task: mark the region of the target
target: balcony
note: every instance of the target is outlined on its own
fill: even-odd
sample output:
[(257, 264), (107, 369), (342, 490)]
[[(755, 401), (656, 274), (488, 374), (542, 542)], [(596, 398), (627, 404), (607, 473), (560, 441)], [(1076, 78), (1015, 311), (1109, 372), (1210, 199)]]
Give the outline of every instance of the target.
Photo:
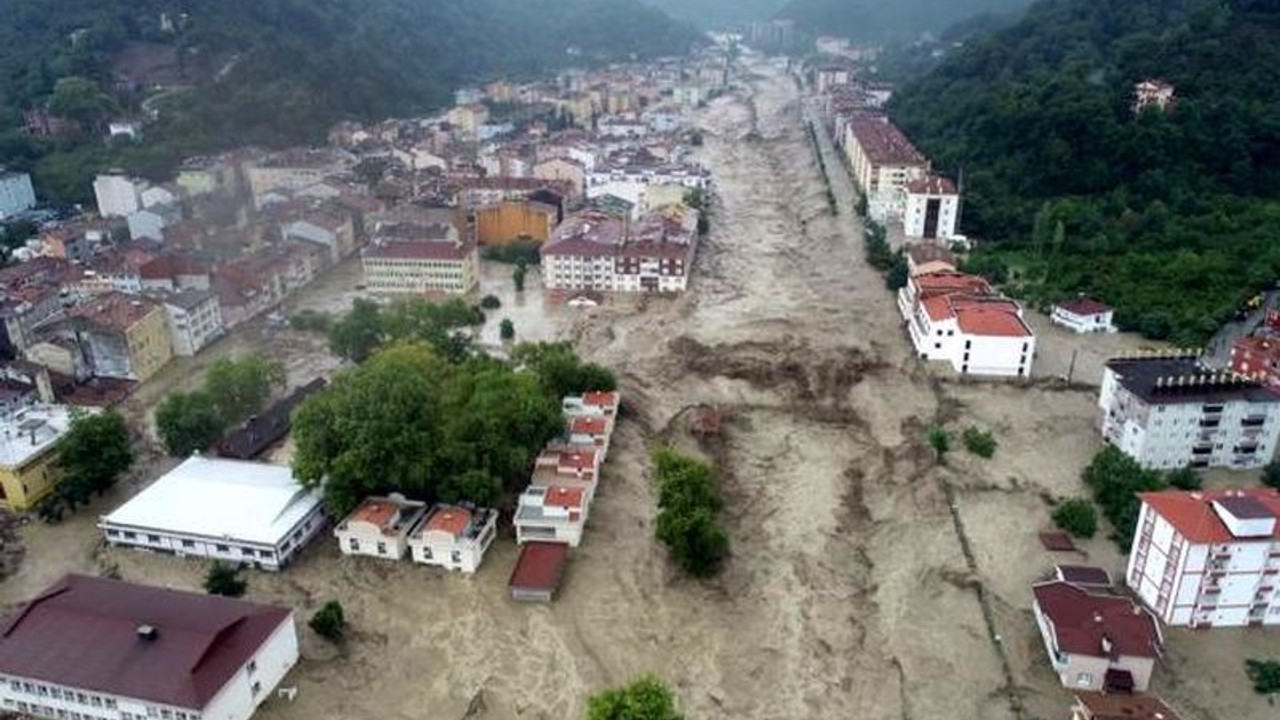
[(1221, 425), (1221, 420), (1217, 418), (1207, 418), (1199, 421), (1198, 426), (1203, 429), (1210, 429), (1217, 428)]
[(1260, 417), (1254, 416), (1243, 418), (1240, 425), (1243, 427), (1260, 427), (1264, 425), (1266, 421), (1265, 415)]

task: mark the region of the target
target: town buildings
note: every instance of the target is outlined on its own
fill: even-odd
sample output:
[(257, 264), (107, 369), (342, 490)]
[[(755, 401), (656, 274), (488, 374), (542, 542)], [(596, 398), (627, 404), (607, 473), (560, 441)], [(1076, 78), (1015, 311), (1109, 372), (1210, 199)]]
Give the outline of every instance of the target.
[(287, 467), (194, 455), (98, 522), (108, 544), (184, 556), (212, 558), (274, 571), (284, 568), (326, 523), (319, 490), (302, 488)]
[(207, 290), (190, 289), (171, 292), (154, 292), (153, 297), (163, 303), (174, 355), (189, 358), (225, 333), (225, 327), (222, 321), (221, 309), (214, 294)]
[(563, 485), (530, 485), (520, 496), (513, 521), (516, 531), (517, 543), (522, 545), (529, 541), (561, 543), (576, 547), (580, 544), (588, 515), (590, 498), (583, 487), (567, 487)]
[(34, 207), (36, 203), (36, 198), (29, 174), (22, 172), (13, 171), (0, 167), (0, 221)]
[(680, 206), (649, 213), (636, 222), (605, 213), (590, 211), (568, 217), (554, 232), (551, 241), (542, 250), (542, 272), (546, 288), (556, 290), (595, 290), (611, 292), (679, 292), (686, 289), (698, 245), (697, 211)]
[(148, 185), (145, 181), (115, 173), (99, 174), (92, 183), (99, 215), (104, 218), (115, 217), (125, 218), (142, 208), (141, 192)]
[(408, 541), (414, 561), (421, 564), (437, 566), (469, 574), (477, 571), (488, 549), (496, 537), (497, 510), (464, 505), (436, 504), (417, 524), (412, 531)]
[(166, 365), (173, 358), (173, 346), (164, 308), (160, 303), (143, 296), (111, 291), (99, 295), (66, 311), (66, 317), (42, 328), (41, 334), (69, 343), (74, 349), (76, 364), (84, 364), (90, 375), (145, 381)]
[(298, 642), (292, 613), (288, 608), (256, 604), (219, 596), (181, 592), (95, 577), (70, 574), (0, 621), (0, 711), (55, 720), (248, 720), (298, 660)]
[(1280, 338), (1267, 335), (1242, 336), (1233, 343), (1230, 355), (1230, 366), (1232, 371), (1257, 380), (1273, 390), (1280, 392)]
[[(904, 211), (905, 192), (909, 184), (927, 177), (930, 169), (927, 160), (888, 118), (882, 115), (861, 115), (851, 118), (845, 129), (844, 147), (853, 177), (859, 189), (867, 199), (869, 216), (880, 223), (891, 217), (901, 217)], [(916, 193), (927, 202), (931, 196), (925, 193)], [(939, 220), (943, 219), (939, 207)]]
[(400, 560), (408, 550), (408, 540), (410, 532), (426, 512), (425, 503), (408, 500), (401, 496), (366, 498), (356, 509), (334, 528), (334, 534), (338, 541), (341, 552), (346, 555), (361, 555)]
[(1252, 468), (1266, 463), (1273, 456), (1280, 431), (1280, 395), (1255, 380), (1231, 372), (1209, 369), (1196, 355), (1172, 353), (1117, 358), (1106, 363), (1098, 403), (1098, 422), (1103, 438), (1148, 468), (1213, 467)]
[(1068, 582), (1054, 580), (1033, 586), (1033, 611), (1051, 663), (1063, 686), (1083, 690), (1146, 691), (1163, 643), (1156, 619), (1149, 613), (1124, 597), (1086, 589)]
[(959, 212), (959, 194), (953, 182), (948, 179), (932, 174), (922, 178), (908, 181), (904, 186), (905, 206), (903, 217), (904, 235), (909, 238), (947, 239), (956, 235)]
[(852, 72), (848, 67), (837, 65), (827, 65), (816, 69), (814, 75), (815, 90), (819, 93), (826, 93), (836, 86), (849, 84), (852, 78)]
[(1117, 329), (1113, 323), (1114, 312), (1110, 307), (1098, 300), (1086, 297), (1079, 297), (1059, 302), (1053, 306), (1050, 318), (1055, 324), (1061, 325), (1078, 333), (1101, 332), (1116, 332)]
[(1199, 628), (1279, 624), (1280, 620), (1280, 594), (1275, 592), (1280, 573), (1280, 535), (1276, 524), (1280, 513), (1280, 492), (1269, 488), (1251, 488), (1242, 490), (1164, 491), (1141, 494), (1142, 504), (1127, 567), (1128, 584), (1155, 615), (1169, 625)]
[(463, 237), (455, 225), (437, 222), (425, 225), (407, 224), (392, 225), (379, 229), (371, 244), (360, 252), (366, 284), (371, 292), (394, 294), (408, 293), (417, 294), (435, 293), (464, 294), (478, 284), (479, 268), (477, 247), (472, 237)]
[(18, 511), (31, 510), (54, 489), (63, 476), (55, 464), (57, 443), (69, 430), (71, 417), (69, 408), (55, 405), (33, 405), (24, 407), (14, 407), (0, 418), (0, 508)]
[(1014, 301), (997, 295), (983, 279), (961, 273), (944, 271), (910, 277), (907, 284), (899, 292), (898, 303), (915, 350), (922, 360), (947, 360), (958, 373), (1029, 378), (1035, 353), (1035, 335), (1023, 319), (1021, 306)]

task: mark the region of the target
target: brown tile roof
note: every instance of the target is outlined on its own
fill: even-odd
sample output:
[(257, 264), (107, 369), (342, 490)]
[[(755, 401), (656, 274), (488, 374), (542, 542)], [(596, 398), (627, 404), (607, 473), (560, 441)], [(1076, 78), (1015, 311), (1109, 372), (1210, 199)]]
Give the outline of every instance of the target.
[(424, 526), (424, 531), (438, 531), (447, 533), (455, 538), (461, 537), (472, 522), (472, 514), (470, 510), (456, 506), (441, 506), (436, 508), (428, 518)]
[(366, 247), (361, 251), (362, 256), (370, 258), (412, 260), (449, 260), (460, 261), (466, 258), (472, 249), (471, 244), (448, 241), (386, 241)]
[(601, 435), (606, 433), (608, 428), (608, 422), (604, 418), (588, 417), (575, 417), (571, 423), (571, 430), (576, 433), (580, 433), (592, 435)]
[[(1155, 619), (1151, 614), (1128, 598), (1092, 594), (1080, 587), (1066, 582), (1054, 580), (1033, 586), (1033, 593), (1040, 610), (1051, 622), (1057, 646), (1062, 652), (1098, 657), (1121, 655), (1136, 657), (1153, 658), (1159, 654), (1162, 641)], [(1109, 649), (1103, 647), (1109, 642)]]
[(936, 243), (921, 243), (911, 245), (906, 248), (906, 253), (913, 263), (918, 266), (933, 262), (944, 262), (954, 268), (955, 264), (955, 256), (948, 248)]
[(121, 332), (125, 332), (157, 308), (157, 303), (147, 297), (107, 291), (84, 304), (68, 310), (69, 317), (80, 318), (96, 325)]
[[(201, 710), (281, 625), (291, 620), (289, 609), (208, 595), (182, 592), (93, 577), (70, 574), (0, 623), (0, 673), (76, 688), (193, 709)], [(148, 640), (139, 636), (140, 626), (155, 628), (155, 638)]]
[[(1248, 488), (1240, 490), (1217, 490), (1187, 491), (1169, 490), (1139, 494), (1140, 498), (1179, 532), (1189, 542), (1200, 544), (1237, 542), (1212, 506), (1212, 502), (1239, 499), (1250, 499), (1270, 510), (1275, 516), (1280, 517), (1280, 491), (1269, 488)], [(1280, 538), (1280, 523), (1277, 523), (1272, 538)]]
[(1111, 311), (1111, 308), (1105, 304), (1095, 299), (1084, 297), (1080, 297), (1057, 303), (1057, 307), (1065, 311), (1078, 315), (1093, 315), (1100, 314)]
[(1136, 694), (1084, 692), (1078, 692), (1075, 696), (1078, 703), (1090, 713), (1086, 717), (1090, 720), (1180, 720), (1181, 716), (1156, 696), (1140, 693)]
[(367, 499), (352, 513), (351, 520), (356, 520), (368, 523), (384, 531), (392, 524), (400, 511), (400, 506), (390, 500), (378, 499)]
[(552, 485), (546, 488), (544, 496), (543, 504), (555, 507), (562, 507), (568, 509), (582, 509), (584, 502), (585, 492), (583, 488), (577, 487), (569, 487)]
[(864, 116), (854, 118), (850, 123), (851, 131), (870, 162), (876, 165), (907, 165), (922, 166), (926, 164), (925, 158), (886, 116)]
[(590, 391), (583, 394), (583, 402), (585, 405), (606, 407), (616, 407), (619, 403), (619, 396), (617, 392)]
[(568, 545), (545, 542), (528, 542), (522, 548), (521, 553), (509, 581), (509, 587), (513, 590), (523, 590), (544, 591), (554, 593), (559, 587), (562, 581), (568, 555)]
[(931, 174), (925, 177), (908, 182), (906, 188), (909, 193), (923, 195), (953, 195), (957, 194), (956, 186), (950, 179), (936, 175)]

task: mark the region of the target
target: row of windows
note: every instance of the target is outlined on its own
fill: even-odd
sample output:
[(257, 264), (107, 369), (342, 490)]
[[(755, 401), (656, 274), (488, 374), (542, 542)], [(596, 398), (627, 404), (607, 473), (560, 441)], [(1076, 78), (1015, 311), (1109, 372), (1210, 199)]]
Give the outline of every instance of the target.
[[(121, 531), (109, 528), (106, 533), (109, 538), (120, 538), (137, 541), (138, 534), (131, 531)], [(249, 557), (259, 556), (263, 558), (270, 558), (275, 554), (268, 550), (255, 550), (251, 548), (240, 548), (242, 556)], [(145, 537), (146, 543), (158, 544), (162, 543), (162, 536), (148, 533)], [(232, 552), (230, 546), (226, 544), (215, 544), (215, 552), (228, 553)], [(197, 541), (185, 539), (180, 541), (181, 548), (194, 549)]]

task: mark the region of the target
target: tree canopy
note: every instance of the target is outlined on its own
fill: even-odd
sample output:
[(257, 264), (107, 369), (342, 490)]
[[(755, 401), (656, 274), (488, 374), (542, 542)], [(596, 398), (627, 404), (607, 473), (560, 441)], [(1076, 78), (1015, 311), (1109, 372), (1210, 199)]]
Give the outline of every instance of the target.
[(156, 410), (156, 425), (161, 440), (170, 456), (184, 457), (208, 448), (221, 437), (228, 427), (244, 421), (264, 408), (276, 389), (284, 386), (287, 379), (284, 367), (279, 361), (260, 353), (254, 353), (237, 359), (221, 358), (212, 363), (205, 375), (202, 388), (189, 393), (177, 392), (169, 394)]
[(484, 323), (485, 313), (457, 298), (443, 303), (434, 303), (422, 298), (412, 298), (397, 301), (386, 307), (364, 298), (357, 298), (348, 313), (329, 323), (328, 334), (331, 352), (355, 362), (361, 362), (382, 346), (400, 341), (425, 341), (448, 360), (459, 361), (472, 354), (472, 340), (466, 329)]
[(88, 502), (91, 496), (105, 492), (133, 464), (134, 456), (127, 426), (122, 415), (114, 410), (95, 414), (79, 414), (72, 419), (68, 432), (58, 443), (57, 464), (64, 477), (58, 488), (58, 498), (71, 509)]
[(607, 689), (591, 697), (588, 702), (587, 720), (683, 720), (683, 716), (676, 710), (674, 694), (663, 682), (650, 675), (644, 675), (623, 687)]

